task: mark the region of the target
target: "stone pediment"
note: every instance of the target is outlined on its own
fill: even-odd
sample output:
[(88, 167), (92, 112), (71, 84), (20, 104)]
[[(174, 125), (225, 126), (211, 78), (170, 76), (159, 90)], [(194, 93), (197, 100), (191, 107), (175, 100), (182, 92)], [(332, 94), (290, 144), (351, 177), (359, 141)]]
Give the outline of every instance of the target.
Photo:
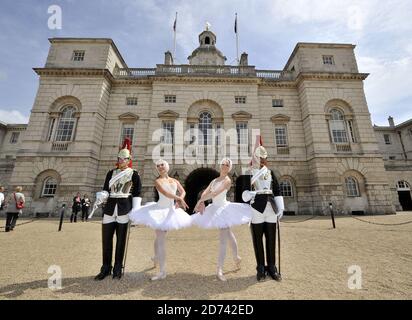
[(275, 115), (271, 117), (271, 121), (275, 123), (285, 123), (290, 121), (290, 117), (286, 116), (287, 115), (278, 114), (276, 115)]
[(168, 110), (158, 113), (158, 118), (169, 120), (174, 120), (178, 118), (179, 118), (179, 113), (177, 113), (171, 110)]
[(119, 116), (119, 120), (124, 121), (133, 121), (133, 122), (138, 120), (139, 118), (139, 116), (133, 113), (129, 112), (122, 114)]
[(233, 113), (232, 116), (233, 119), (238, 121), (241, 120), (250, 120), (252, 118), (252, 114), (249, 113), (244, 111), (238, 111), (240, 112)]

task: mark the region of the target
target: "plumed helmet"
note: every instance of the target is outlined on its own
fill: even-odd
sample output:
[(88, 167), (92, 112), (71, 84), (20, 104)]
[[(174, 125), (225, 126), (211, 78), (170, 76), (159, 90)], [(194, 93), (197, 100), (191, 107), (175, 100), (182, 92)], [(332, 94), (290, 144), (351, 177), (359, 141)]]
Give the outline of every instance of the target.
[(132, 167), (131, 154), (131, 141), (129, 138), (125, 138), (123, 143), (122, 147), (118, 153), (118, 158), (123, 158), (121, 159), (129, 158), (130, 160), (129, 167)]
[(260, 147), (256, 148), (255, 153), (254, 152), (255, 157), (260, 158), (266, 159), (268, 155), (266, 149), (262, 146), (258, 146)]

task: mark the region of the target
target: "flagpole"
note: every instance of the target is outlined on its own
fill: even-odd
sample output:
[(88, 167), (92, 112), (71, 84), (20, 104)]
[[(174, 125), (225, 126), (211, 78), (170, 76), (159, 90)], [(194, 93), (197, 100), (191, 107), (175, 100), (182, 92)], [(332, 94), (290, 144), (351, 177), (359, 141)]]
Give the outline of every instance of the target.
[(174, 26), (174, 35), (173, 54), (173, 58), (172, 56), (173, 60), (173, 64), (174, 64), (176, 49), (176, 31), (177, 17), (177, 13), (176, 11)]
[(236, 41), (236, 48), (237, 62), (238, 66), (240, 64), (239, 57), (238, 39), (237, 22), (237, 12), (235, 15), (235, 25)]

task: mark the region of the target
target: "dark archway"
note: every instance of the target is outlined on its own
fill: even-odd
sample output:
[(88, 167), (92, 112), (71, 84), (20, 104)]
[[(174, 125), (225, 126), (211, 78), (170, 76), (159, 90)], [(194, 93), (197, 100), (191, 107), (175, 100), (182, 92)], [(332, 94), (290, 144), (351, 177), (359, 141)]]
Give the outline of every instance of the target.
[(202, 191), (207, 187), (212, 180), (219, 176), (219, 174), (216, 170), (209, 168), (200, 168), (191, 172), (188, 176), (185, 181), (185, 185), (186, 195), (185, 200), (189, 207), (188, 213), (193, 213), (194, 208)]
[(249, 175), (241, 175), (236, 179), (235, 194), (235, 202), (245, 203), (244, 202), (242, 199), (242, 195), (243, 191), (248, 190), (252, 191), (251, 190), (250, 184), (251, 180), (251, 176)]

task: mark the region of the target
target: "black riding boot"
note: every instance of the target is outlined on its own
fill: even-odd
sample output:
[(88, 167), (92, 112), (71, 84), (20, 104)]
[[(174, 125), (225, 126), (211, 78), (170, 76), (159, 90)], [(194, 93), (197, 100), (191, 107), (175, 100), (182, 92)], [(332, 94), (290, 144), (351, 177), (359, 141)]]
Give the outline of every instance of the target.
[(113, 238), (116, 227), (116, 222), (106, 224), (102, 224), (102, 234), (103, 264), (101, 268), (100, 273), (96, 275), (95, 280), (103, 280), (107, 276), (111, 274), (112, 266), (112, 260), (113, 242)]
[(113, 278), (121, 279), (122, 275), (122, 270), (125, 251), (127, 233), (128, 229), (128, 223), (123, 224), (117, 223), (116, 228), (116, 243), (115, 262), (113, 270)]
[(254, 248), (255, 256), (257, 264), (257, 280), (259, 281), (264, 280), (266, 276), (265, 271), (264, 252), (263, 241), (264, 225), (263, 223), (259, 224), (253, 224), (252, 222), (251, 227), (252, 237)]
[(267, 272), (271, 277), (273, 279), (277, 281), (280, 281), (281, 279), (276, 267), (276, 223), (265, 223), (264, 231), (265, 235), (266, 243), (266, 256), (267, 268)]

